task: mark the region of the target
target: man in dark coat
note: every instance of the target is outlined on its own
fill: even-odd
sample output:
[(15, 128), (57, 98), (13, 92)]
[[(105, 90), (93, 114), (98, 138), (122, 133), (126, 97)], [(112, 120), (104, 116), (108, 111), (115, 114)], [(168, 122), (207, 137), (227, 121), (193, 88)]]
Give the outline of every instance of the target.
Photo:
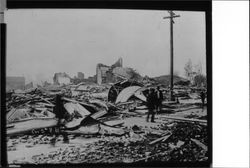
[(55, 145), (56, 140), (57, 138), (60, 134), (63, 135), (63, 141), (66, 143), (68, 143), (68, 137), (66, 133), (61, 130), (64, 125), (64, 121), (65, 123), (67, 113), (62, 100), (62, 96), (60, 95), (56, 95), (56, 103), (53, 110), (54, 114), (58, 121), (55, 129), (56, 129), (54, 137), (51, 140), (51, 144), (54, 145)]
[(155, 107), (155, 99), (156, 101), (155, 94), (155, 90), (152, 88), (150, 88), (147, 96), (147, 102), (148, 112), (146, 120), (148, 122), (151, 114), (151, 122), (156, 122), (154, 121), (155, 111), (154, 113)]
[(203, 91), (201, 91), (200, 95), (202, 103), (202, 107), (204, 107), (205, 103), (205, 92)]
[(161, 91), (159, 86), (157, 86), (156, 93), (156, 100), (155, 104), (156, 108), (156, 113), (159, 114), (159, 113), (162, 109), (163, 94), (162, 91)]

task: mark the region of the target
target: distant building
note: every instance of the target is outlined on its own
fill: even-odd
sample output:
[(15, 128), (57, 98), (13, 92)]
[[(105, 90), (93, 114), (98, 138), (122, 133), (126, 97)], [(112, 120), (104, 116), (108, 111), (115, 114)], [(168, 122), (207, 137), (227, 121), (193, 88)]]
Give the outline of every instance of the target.
[(80, 72), (77, 73), (77, 78), (81, 80), (84, 79), (84, 73)]
[(6, 77), (6, 91), (15, 90), (19, 89), (24, 90), (25, 88), (25, 78), (23, 77)]

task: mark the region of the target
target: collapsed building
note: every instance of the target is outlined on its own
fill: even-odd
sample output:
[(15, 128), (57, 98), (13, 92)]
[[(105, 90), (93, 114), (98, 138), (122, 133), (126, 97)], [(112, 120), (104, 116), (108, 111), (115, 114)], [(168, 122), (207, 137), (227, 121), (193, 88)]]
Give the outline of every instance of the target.
[(119, 58), (117, 62), (110, 66), (109, 66), (102, 64), (97, 64), (96, 71), (97, 84), (107, 83), (110, 82), (114, 82), (114, 76), (112, 72), (114, 68), (118, 68), (118, 67), (122, 68), (123, 66), (122, 62), (122, 58)]
[(97, 64), (96, 71), (96, 78), (97, 84), (110, 83), (114, 83), (127, 79), (142, 80), (142, 78), (134, 69), (127, 67), (123, 67), (123, 63), (122, 58), (119, 58), (118, 61), (113, 64), (114, 65), (109, 66), (102, 64)]

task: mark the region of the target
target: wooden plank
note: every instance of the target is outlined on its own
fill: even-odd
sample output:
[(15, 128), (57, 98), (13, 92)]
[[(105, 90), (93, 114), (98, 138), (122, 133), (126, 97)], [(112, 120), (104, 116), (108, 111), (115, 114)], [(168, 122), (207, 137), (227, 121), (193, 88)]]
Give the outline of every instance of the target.
[(14, 128), (16, 126), (12, 124), (7, 124), (6, 128), (7, 126), (7, 130), (9, 128)]
[(13, 123), (14, 127), (14, 128), (7, 129), (7, 136), (19, 134), (23, 134), (29, 132), (30, 132), (35, 129), (38, 129), (51, 127), (56, 126), (57, 122), (57, 120), (53, 119), (45, 120), (41, 120), (35, 119), (37, 120), (32, 119), (34, 120), (29, 120), (21, 122), (15, 123)]
[(41, 118), (37, 117), (39, 118), (27, 117), (29, 118), (20, 119), (15, 121), (9, 122), (13, 124), (26, 121), (33, 120), (47, 120), (56, 119), (53, 117), (39, 117)]
[(194, 119), (190, 118), (175, 117), (171, 116), (173, 117), (169, 116), (161, 116), (161, 118), (164, 118), (178, 121), (187, 122), (197, 122), (205, 124), (207, 124), (207, 120)]
[(160, 141), (165, 141), (173, 134), (170, 134), (166, 135), (162, 137), (150, 142), (149, 144), (151, 145), (156, 143)]
[(106, 110), (101, 110), (103, 111), (100, 111), (91, 115), (92, 118), (96, 119), (101, 117), (108, 113)]
[(56, 105), (45, 103), (40, 102), (36, 104), (41, 105), (45, 107), (52, 107), (52, 108)]
[(193, 142), (203, 149), (203, 150), (208, 151), (208, 150), (207, 146), (202, 143), (198, 140), (194, 139), (191, 138), (192, 143)]
[(54, 104), (47, 100), (41, 97), (38, 97), (49, 104), (54, 106)]
[(105, 124), (113, 127), (122, 127), (124, 125), (124, 121), (118, 120), (113, 120), (105, 122), (104, 121)]
[(133, 101), (130, 101), (126, 102), (121, 102), (116, 105), (117, 106), (127, 105), (132, 104), (135, 102)]

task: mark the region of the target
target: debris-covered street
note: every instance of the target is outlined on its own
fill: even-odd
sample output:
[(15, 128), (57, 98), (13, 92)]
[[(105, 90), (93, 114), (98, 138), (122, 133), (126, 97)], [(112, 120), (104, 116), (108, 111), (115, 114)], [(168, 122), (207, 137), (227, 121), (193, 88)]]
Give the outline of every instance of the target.
[[(160, 112), (155, 115), (155, 122), (147, 122), (146, 119), (148, 111), (144, 93), (145, 88), (127, 80), (123, 84), (127, 82), (130, 85), (123, 86), (119, 83), (110, 86), (106, 85), (93, 85), (83, 92), (74, 93), (85, 84), (76, 85), (67, 85), (51, 89), (43, 87), (10, 94), (7, 98), (7, 129), (8, 160), (10, 164), (14, 164), (33, 163), (37, 164), (46, 163), (117, 163), (121, 162), (125, 163), (136, 162), (159, 161), (206, 161), (208, 153), (207, 120), (207, 113), (206, 106), (202, 107), (199, 90), (194, 88), (192, 90), (185, 87), (180, 87), (176, 89), (176, 96), (178, 94), (178, 101), (169, 101), (167, 95), (167, 88), (164, 94), (163, 106)], [(69, 139), (68, 143), (63, 142), (63, 135), (57, 137), (55, 145), (51, 145), (51, 140), (56, 132), (56, 126), (57, 120), (52, 110), (55, 105), (54, 96), (63, 92), (64, 105), (69, 117), (62, 131), (67, 133)], [(120, 88), (116, 95), (113, 93), (114, 87), (119, 84)], [(71, 96), (73, 92), (75, 95)]]

